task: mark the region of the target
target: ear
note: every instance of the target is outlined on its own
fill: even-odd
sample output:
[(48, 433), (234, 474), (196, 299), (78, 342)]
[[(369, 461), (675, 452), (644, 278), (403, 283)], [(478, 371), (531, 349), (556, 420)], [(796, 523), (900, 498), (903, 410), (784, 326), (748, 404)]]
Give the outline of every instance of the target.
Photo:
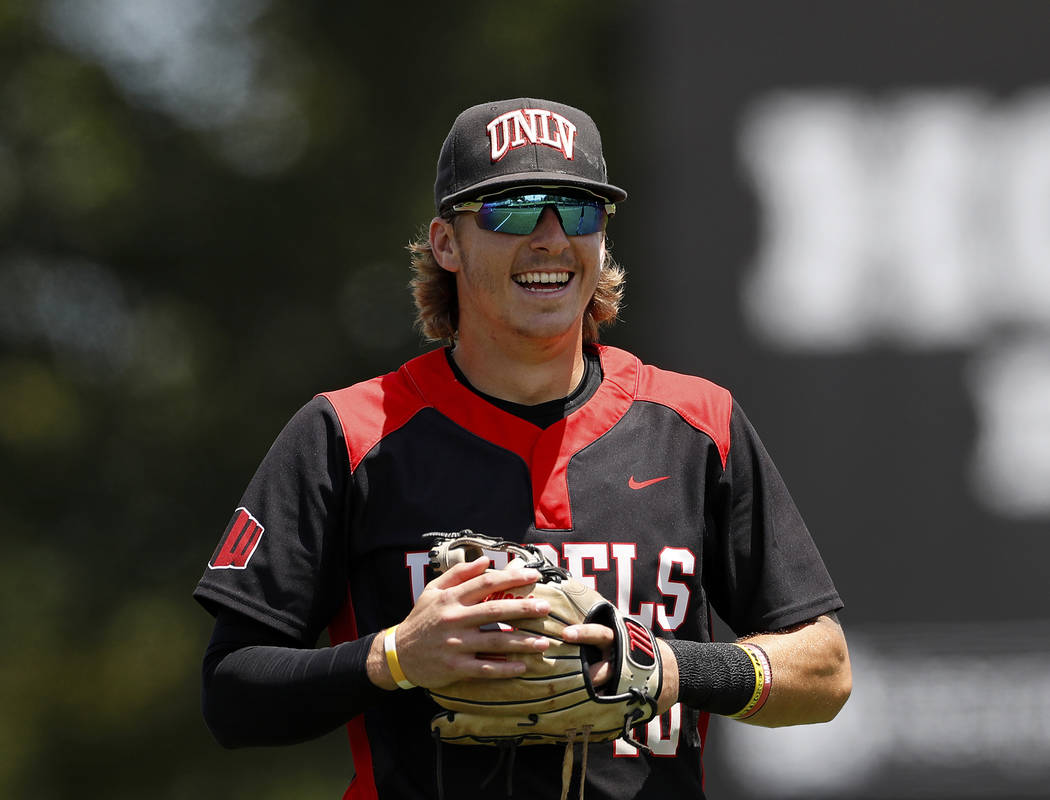
[(458, 272), (461, 266), (460, 253), (453, 222), (436, 216), (430, 223), (429, 237), (432, 253), (439, 266), (450, 272)]

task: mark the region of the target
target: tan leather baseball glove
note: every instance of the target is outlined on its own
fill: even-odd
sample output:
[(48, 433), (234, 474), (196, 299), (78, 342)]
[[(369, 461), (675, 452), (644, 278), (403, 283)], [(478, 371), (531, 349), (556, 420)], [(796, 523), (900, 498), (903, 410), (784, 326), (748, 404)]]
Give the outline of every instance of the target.
[[(545, 617), (514, 622), (515, 629), (547, 637), (552, 645), (542, 654), (520, 657), (528, 664), (526, 673), (514, 678), (463, 680), (428, 692), (447, 711), (432, 718), (432, 731), (443, 743), (485, 745), (602, 742), (622, 738), (646, 750), (631, 734), (631, 728), (649, 721), (655, 715), (662, 682), (662, 662), (654, 635), (641, 624), (623, 616), (613, 604), (569, 575), (566, 570), (550, 562), (538, 548), (484, 536), (466, 531), (429, 534), (435, 543), (430, 552), (430, 567), (439, 574), (460, 561), (474, 560), (486, 551), (511, 553), (510, 564), (537, 569), (543, 577), (534, 585), (508, 594), (514, 596), (532, 595), (548, 600), (551, 610)], [(611, 678), (600, 686), (593, 685), (589, 668), (602, 657), (596, 648), (563, 641), (562, 632), (566, 626), (583, 623), (601, 623), (615, 631)]]

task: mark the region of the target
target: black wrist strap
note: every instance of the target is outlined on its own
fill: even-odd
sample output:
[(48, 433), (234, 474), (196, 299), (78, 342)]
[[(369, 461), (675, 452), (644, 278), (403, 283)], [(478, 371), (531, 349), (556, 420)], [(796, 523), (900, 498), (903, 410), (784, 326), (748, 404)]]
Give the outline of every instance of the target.
[(688, 707), (721, 715), (731, 715), (741, 710), (747, 704), (755, 690), (756, 680), (754, 667), (748, 655), (738, 646), (728, 643), (704, 643), (681, 640), (665, 640), (677, 658), (679, 678), (679, 700)]

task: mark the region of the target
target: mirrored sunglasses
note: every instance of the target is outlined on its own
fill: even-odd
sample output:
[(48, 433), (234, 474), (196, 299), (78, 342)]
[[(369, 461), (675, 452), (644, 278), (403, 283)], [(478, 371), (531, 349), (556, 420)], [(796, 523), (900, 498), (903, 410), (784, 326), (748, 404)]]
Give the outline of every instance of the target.
[(587, 235), (604, 230), (609, 216), (615, 214), (616, 206), (599, 198), (592, 199), (540, 192), (532, 192), (499, 197), (493, 199), (459, 203), (452, 206), (454, 212), (473, 212), (479, 227), (488, 231), (520, 235), (528, 235), (534, 231), (545, 208), (552, 207), (560, 220), (562, 228), (567, 236)]

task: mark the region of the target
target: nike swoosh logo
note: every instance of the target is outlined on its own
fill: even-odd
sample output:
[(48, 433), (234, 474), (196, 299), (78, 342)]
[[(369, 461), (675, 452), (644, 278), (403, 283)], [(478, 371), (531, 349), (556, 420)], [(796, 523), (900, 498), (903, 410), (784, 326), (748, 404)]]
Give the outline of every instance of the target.
[(628, 486), (632, 489), (637, 490), (642, 489), (670, 478), (670, 476), (664, 476), (639, 482), (632, 474), (628, 481)]

